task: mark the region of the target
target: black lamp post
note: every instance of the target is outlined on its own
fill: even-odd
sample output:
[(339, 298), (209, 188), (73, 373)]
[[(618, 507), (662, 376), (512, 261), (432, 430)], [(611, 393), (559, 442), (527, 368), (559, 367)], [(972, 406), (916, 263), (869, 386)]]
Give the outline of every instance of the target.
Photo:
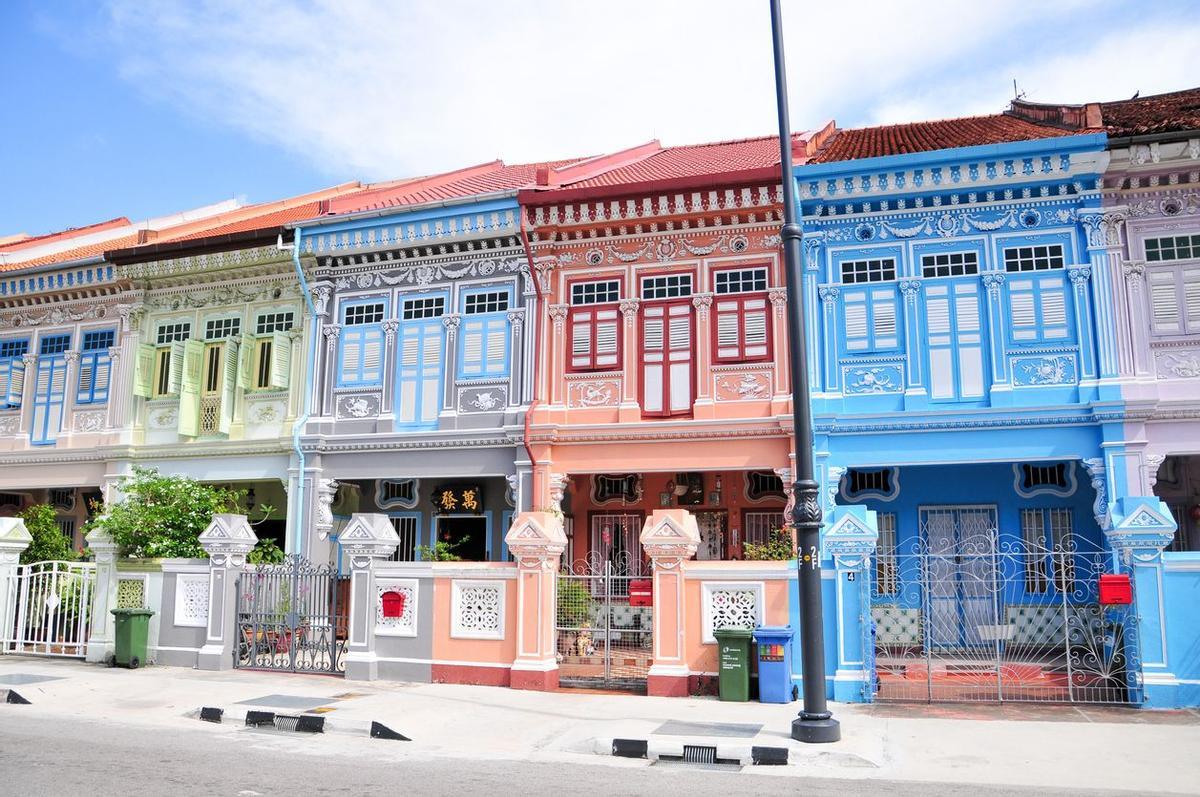
[(802, 282), (801, 232), (795, 198), (780, 0), (770, 0), (784, 209), (782, 236), (786, 277), (789, 360), (792, 389), (795, 454), (793, 492), (794, 499), (793, 522), (797, 537), (797, 561), (803, 684), (803, 707), (791, 730), (792, 739), (810, 743), (837, 742), (840, 738), (840, 726), (827, 707), (826, 695), (819, 536), (822, 520), (818, 486), (813, 477), (813, 451)]

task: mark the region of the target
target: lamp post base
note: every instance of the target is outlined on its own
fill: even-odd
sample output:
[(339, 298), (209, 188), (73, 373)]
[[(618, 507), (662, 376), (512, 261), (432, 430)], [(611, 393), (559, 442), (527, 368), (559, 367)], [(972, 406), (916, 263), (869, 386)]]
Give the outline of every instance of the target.
[(833, 743), (841, 740), (840, 724), (837, 720), (831, 717), (819, 719), (807, 719), (803, 717), (799, 717), (793, 721), (791, 729), (791, 738), (804, 743)]

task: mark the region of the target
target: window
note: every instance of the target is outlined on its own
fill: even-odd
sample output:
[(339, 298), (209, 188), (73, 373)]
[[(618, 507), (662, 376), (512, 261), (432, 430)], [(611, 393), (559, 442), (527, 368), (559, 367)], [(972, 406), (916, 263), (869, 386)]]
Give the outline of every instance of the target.
[(772, 532), (784, 528), (785, 524), (783, 511), (745, 511), (743, 519), (743, 542), (760, 545), (768, 544)]
[(1061, 592), (1074, 592), (1076, 568), (1074, 559), (1075, 553), (1073, 538), (1073, 514), (1069, 508), (1057, 507), (1053, 508), (1026, 508), (1021, 510), (1021, 529), (1025, 552), (1025, 591), (1031, 594), (1047, 593), (1052, 574), (1054, 587)]
[(0, 340), (0, 409), (14, 409), (21, 405), (24, 383), (25, 365), (22, 357), (28, 352), (29, 341), (24, 339), (16, 340)]
[(601, 504), (613, 501), (620, 501), (624, 503), (635, 503), (641, 499), (641, 480), (637, 474), (605, 474), (593, 476), (593, 503)]
[(347, 326), (363, 325), (379, 323), (383, 320), (385, 311), (384, 303), (378, 302), (352, 305), (345, 308), (344, 313), (343, 324)]
[(571, 305), (598, 304), (616, 302), (620, 299), (620, 280), (610, 280), (598, 282), (576, 283), (571, 286)]
[(160, 397), (170, 395), (174, 392), (171, 382), (172, 359), (172, 349), (168, 347), (159, 349), (156, 353), (154, 384), (154, 397)]
[(716, 294), (721, 295), (726, 294), (765, 291), (767, 287), (767, 267), (722, 271), (716, 272), (714, 276), (714, 289)]
[(54, 442), (62, 425), (63, 409), (67, 391), (66, 378), (67, 364), (64, 354), (71, 346), (71, 334), (48, 335), (40, 339), (30, 433), (30, 442), (35, 445), (48, 445)]
[(1065, 261), (1063, 245), (1059, 244), (1030, 246), (1006, 248), (1004, 253), (1005, 271), (1010, 272), (1023, 272), (1056, 269), (1063, 269)]
[(880, 596), (893, 596), (898, 594), (896, 514), (877, 512), (878, 536), (875, 560), (875, 595)]
[(255, 335), (265, 335), (273, 333), (290, 331), (294, 325), (294, 315), (293, 311), (261, 313), (257, 318)]
[(204, 381), (202, 391), (203, 395), (214, 395), (220, 392), (221, 386), (223, 355), (223, 345), (219, 343), (208, 343), (205, 347)]
[(894, 258), (847, 261), (841, 262), (841, 275), (843, 284), (853, 284), (892, 281), (896, 279), (896, 262)]
[(107, 399), (111, 374), (111, 359), (108, 352), (115, 342), (115, 330), (100, 330), (84, 332), (80, 360), (76, 404), (104, 403)]
[(419, 538), (420, 514), (414, 514), (394, 515), (389, 517), (390, 521), (399, 538), (399, 544), (389, 561), (415, 561)]
[(642, 279), (641, 298), (647, 300), (677, 298), (690, 296), (693, 291), (692, 274), (675, 274), (646, 277)]
[(1048, 553), (1045, 542), (1045, 515), (1042, 509), (1021, 509), (1021, 524), (1022, 538), (1025, 549), (1025, 592), (1031, 594), (1038, 594), (1046, 592), (1048, 585)]
[(157, 331), (156, 344), (160, 346), (165, 345), (178, 341), (185, 341), (190, 337), (191, 331), (191, 326), (189, 322), (160, 324)]
[(403, 299), (401, 317), (405, 320), (416, 320), (441, 317), (445, 312), (445, 296), (439, 296)]
[(380, 323), (385, 315), (385, 306), (382, 301), (344, 306), (343, 311), (343, 329), (340, 338), (340, 361), (339, 386), (374, 386), (382, 383), (383, 333)]
[(75, 490), (72, 488), (58, 488), (49, 490), (50, 503), (56, 507), (68, 511), (73, 510), (75, 505)]
[(1161, 335), (1200, 334), (1200, 266), (1179, 267), (1158, 267), (1148, 270), (1147, 278), (1149, 290), (1151, 325), (1155, 334)]
[(1145, 240), (1145, 253), (1147, 262), (1156, 262), (1200, 258), (1200, 234), (1173, 236)]
[(666, 417), (690, 414), (692, 409), (694, 340), (691, 303), (685, 299), (681, 302), (656, 303), (645, 306), (641, 315), (641, 395), (643, 415)]
[(510, 303), (509, 291), (482, 291), (465, 294), (463, 298), (464, 316), (460, 324), (458, 374), (459, 378), (506, 378), (509, 373), (509, 345), (510, 331), (506, 311)]
[(899, 347), (899, 338), (897, 320), (897, 301), (895, 288), (890, 286), (876, 288), (846, 289), (842, 290), (845, 334), (845, 348), (847, 352), (855, 353), (879, 350), (891, 350)]
[(1011, 332), (1012, 340), (1017, 343), (1033, 343), (1064, 340), (1071, 337), (1071, 329), (1067, 309), (1067, 292), (1061, 275), (1036, 276), (1009, 279), (1008, 286)]
[(223, 318), (221, 319), (214, 319), (206, 321), (205, 332), (205, 340), (220, 340), (236, 336), (240, 333), (240, 318)]
[(748, 471), (746, 475), (746, 493), (748, 500), (759, 501), (771, 498), (785, 498), (784, 485), (779, 475), (770, 471)]
[(978, 274), (978, 257), (976, 252), (962, 252), (958, 253), (931, 254), (922, 256), (922, 272), (924, 277), (929, 278), (972, 275)]
[(61, 354), (67, 351), (70, 347), (70, 342), (71, 336), (69, 335), (58, 335), (43, 337), (40, 342), (39, 355), (45, 356)]

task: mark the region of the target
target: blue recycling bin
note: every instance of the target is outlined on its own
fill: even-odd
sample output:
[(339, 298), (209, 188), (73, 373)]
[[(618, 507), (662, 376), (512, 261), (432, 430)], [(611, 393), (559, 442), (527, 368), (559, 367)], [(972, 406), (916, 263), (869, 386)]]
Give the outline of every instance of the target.
[(793, 701), (791, 654), (793, 631), (789, 625), (775, 627), (758, 627), (753, 633), (758, 665), (759, 701), (765, 703), (788, 703)]

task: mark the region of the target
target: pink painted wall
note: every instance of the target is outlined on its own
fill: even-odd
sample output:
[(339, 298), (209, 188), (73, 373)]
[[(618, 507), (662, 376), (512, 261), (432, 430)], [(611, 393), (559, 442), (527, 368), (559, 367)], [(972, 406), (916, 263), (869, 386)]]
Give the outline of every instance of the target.
[[(790, 563), (786, 561), (720, 562), (698, 562), (693, 560), (685, 563), (684, 610), (686, 662), (692, 675), (717, 673), (717, 645), (703, 643), (703, 624), (704, 608), (701, 585), (705, 582), (761, 582), (763, 586), (763, 625), (788, 625), (789, 619), (788, 579), (784, 578), (790, 571)], [(696, 571), (717, 572), (713, 575), (697, 576)], [(765, 573), (776, 578), (764, 578)]]
[[(434, 662), (433, 680), (468, 683), (508, 684), (509, 670), (516, 655), (519, 604), (516, 579), (509, 577), (516, 573), (516, 564), (507, 562), (434, 562), (433, 642), (432, 655)], [(452, 597), (454, 581), (498, 580), (505, 584), (504, 607), (504, 638), (497, 640), (453, 637)]]

